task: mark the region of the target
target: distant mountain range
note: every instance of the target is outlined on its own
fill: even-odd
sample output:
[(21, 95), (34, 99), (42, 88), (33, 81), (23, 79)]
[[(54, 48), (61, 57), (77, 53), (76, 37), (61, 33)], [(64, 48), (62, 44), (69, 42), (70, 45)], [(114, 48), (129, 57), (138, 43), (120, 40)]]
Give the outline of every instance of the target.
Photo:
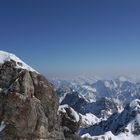
[[(71, 93), (71, 91), (75, 91), (77, 92), (91, 102), (94, 102), (99, 99), (105, 97), (110, 98), (114, 100), (115, 98), (115, 102), (119, 102), (125, 105), (133, 100), (133, 99), (140, 98), (140, 81), (133, 78), (122, 77), (121, 75), (121, 77), (110, 80), (99, 79), (99, 80), (93, 78), (90, 78), (90, 82), (88, 78), (84, 80), (79, 78), (78, 79), (68, 80), (53, 79), (52, 81), (54, 84), (59, 94), (59, 96), (63, 98), (63, 94), (64, 95), (67, 93)], [(61, 96), (60, 94), (59, 90), (60, 92), (61, 90)], [(92, 79), (92, 82), (91, 80)]]
[(78, 112), (82, 119), (81, 129), (80, 129), (79, 133), (82, 137), (86, 137), (90, 139), (96, 140), (100, 139), (115, 140), (140, 140), (140, 122), (139, 124), (140, 117), (139, 112), (140, 114), (140, 83), (138, 79), (125, 77), (122, 76), (117, 78), (109, 80), (101, 79), (94, 79), (94, 77), (89, 79), (87, 78), (83, 79), (83, 78), (68, 80), (53, 79), (52, 81), (56, 88), (57, 93), (60, 98), (60, 104), (62, 105), (66, 104), (68, 105)]

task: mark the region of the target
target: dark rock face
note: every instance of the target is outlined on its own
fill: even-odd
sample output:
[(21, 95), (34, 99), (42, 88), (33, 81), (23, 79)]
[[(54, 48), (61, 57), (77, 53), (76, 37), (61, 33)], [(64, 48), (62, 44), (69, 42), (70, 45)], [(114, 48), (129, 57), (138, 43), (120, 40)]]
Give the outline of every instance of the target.
[(57, 112), (59, 104), (57, 96), (55, 94), (54, 90), (53, 85), (46, 80), (43, 76), (37, 73), (28, 71), (23, 69), (17, 69), (16, 67), (16, 63), (12, 60), (13, 61), (8, 61), (1, 65), (0, 68), (0, 122), (4, 122), (5, 126), (5, 127), (0, 133), (0, 139), (10, 140), (21, 139), (35, 139), (58, 140), (65, 140), (62, 129), (60, 125), (60, 118)]

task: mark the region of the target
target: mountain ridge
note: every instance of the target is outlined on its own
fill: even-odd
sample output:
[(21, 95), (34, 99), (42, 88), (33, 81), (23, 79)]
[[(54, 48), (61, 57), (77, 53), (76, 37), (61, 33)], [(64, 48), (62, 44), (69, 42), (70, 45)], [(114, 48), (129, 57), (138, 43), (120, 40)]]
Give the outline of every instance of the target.
[[(6, 52), (0, 51), (0, 109), (0, 124), (1, 122), (0, 129), (0, 139), (14, 140), (17, 139), (31, 140), (35, 139), (40, 140), (44, 139), (47, 140), (77, 140), (79, 139), (76, 133), (77, 129), (71, 133), (68, 131), (68, 139), (64, 132), (65, 127), (61, 125), (67, 118), (67, 114), (63, 116), (62, 120), (61, 116), (58, 111), (59, 105), (59, 100), (54, 89), (54, 85), (50, 82), (42, 75), (33, 69), (13, 54), (10, 54)], [(68, 125), (71, 119), (68, 119)], [(72, 128), (74, 127), (75, 123), (73, 123)]]

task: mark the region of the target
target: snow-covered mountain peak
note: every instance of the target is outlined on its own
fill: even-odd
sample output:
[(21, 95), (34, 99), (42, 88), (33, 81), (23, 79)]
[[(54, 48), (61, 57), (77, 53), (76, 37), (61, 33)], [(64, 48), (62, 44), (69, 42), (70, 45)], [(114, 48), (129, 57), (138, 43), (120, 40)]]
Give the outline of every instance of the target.
[(15, 55), (14, 54), (3, 51), (0, 50), (0, 64), (2, 64), (7, 61), (11, 61), (11, 60), (15, 62), (16, 63), (16, 67), (18, 68), (25, 69), (29, 71), (34, 71), (38, 73), (37, 71), (32, 68), (28, 65)]

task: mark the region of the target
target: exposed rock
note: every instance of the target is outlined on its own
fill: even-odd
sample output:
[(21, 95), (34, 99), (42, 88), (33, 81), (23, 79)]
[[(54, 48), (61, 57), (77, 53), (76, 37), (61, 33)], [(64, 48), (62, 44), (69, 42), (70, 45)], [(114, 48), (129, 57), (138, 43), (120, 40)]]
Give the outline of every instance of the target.
[(3, 122), (5, 124), (5, 128), (2, 129), (0, 133), (0, 139), (11, 140), (21, 139), (28, 140), (36, 139), (57, 140), (65, 140), (62, 129), (60, 125), (60, 118), (57, 112), (59, 104), (58, 98), (55, 94), (54, 89), (52, 84), (46, 80), (46, 78), (39, 74), (35, 72), (26, 70), (27, 69), (21, 69), (16, 67), (16, 62), (13, 60), (9, 61), (7, 61), (0, 66), (0, 118), (0, 122)]
[(63, 105), (59, 107), (59, 112), (61, 116), (62, 120), (62, 123), (61, 124), (63, 128), (64, 134), (67, 140), (79, 140), (79, 138), (77, 134), (78, 131), (81, 123), (81, 119), (78, 113), (73, 109), (67, 105)]

